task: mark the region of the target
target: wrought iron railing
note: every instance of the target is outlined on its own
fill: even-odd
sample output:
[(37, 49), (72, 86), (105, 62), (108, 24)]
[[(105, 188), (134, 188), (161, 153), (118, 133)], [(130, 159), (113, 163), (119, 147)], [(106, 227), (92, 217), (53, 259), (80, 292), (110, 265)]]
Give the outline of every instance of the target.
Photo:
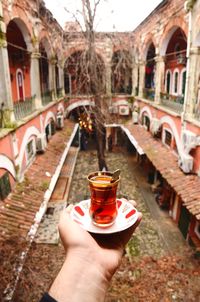
[(35, 96), (33, 96), (29, 98), (25, 98), (25, 100), (14, 103), (14, 111), (15, 119), (18, 120), (22, 119), (23, 118), (28, 116), (35, 111)]
[(42, 103), (43, 106), (45, 106), (51, 102), (53, 101), (53, 92), (52, 90), (48, 90), (46, 91), (41, 93)]
[(171, 95), (166, 93), (162, 93), (161, 91), (160, 95), (161, 105), (170, 109), (180, 114), (183, 110), (184, 98), (184, 96), (179, 96)]
[(145, 99), (149, 100), (154, 101), (155, 93), (155, 89), (149, 88), (144, 88), (143, 91), (143, 95)]

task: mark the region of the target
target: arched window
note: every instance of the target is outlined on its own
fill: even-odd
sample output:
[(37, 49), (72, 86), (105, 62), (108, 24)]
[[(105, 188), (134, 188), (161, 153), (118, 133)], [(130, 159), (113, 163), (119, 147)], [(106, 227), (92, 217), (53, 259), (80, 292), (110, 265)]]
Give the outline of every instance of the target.
[(176, 96), (178, 93), (179, 79), (179, 71), (177, 70), (175, 70), (173, 74), (173, 92)]
[(166, 73), (165, 84), (165, 90), (169, 95), (171, 91), (171, 72), (169, 69)]
[(181, 72), (180, 87), (180, 95), (184, 96), (185, 95), (185, 91), (186, 79), (186, 69), (184, 68)]

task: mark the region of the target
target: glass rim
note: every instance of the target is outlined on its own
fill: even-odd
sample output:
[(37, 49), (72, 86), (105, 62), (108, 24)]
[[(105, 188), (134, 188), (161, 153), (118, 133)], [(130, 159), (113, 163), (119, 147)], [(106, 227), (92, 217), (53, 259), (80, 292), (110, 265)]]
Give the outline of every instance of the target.
[[(97, 184), (98, 183), (94, 180), (91, 180), (91, 177), (98, 176), (104, 176), (102, 175), (112, 176), (114, 172), (108, 171), (94, 171), (96, 172), (92, 172), (88, 174), (87, 179), (89, 182), (89, 183), (93, 184)], [(120, 178), (120, 175), (115, 181), (111, 183), (106, 183), (105, 186), (112, 186), (119, 182)], [(102, 187), (102, 184), (101, 185)]]

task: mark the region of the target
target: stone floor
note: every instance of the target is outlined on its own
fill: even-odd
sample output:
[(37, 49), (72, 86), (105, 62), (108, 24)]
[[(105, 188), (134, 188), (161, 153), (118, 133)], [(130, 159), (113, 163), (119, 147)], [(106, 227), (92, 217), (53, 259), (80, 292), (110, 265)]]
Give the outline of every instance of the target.
[[(108, 165), (110, 170), (121, 169), (121, 182), (118, 191), (118, 196), (136, 200), (138, 209), (143, 213), (143, 217), (141, 225), (136, 234), (130, 243), (127, 249), (127, 253), (136, 254), (141, 253), (144, 255), (160, 256), (165, 254), (165, 252), (182, 251), (187, 245), (181, 233), (168, 214), (168, 212), (161, 210), (155, 201), (154, 195), (151, 190), (151, 188), (147, 181), (147, 177), (133, 155), (127, 154), (125, 155), (121, 150), (118, 152), (107, 153), (107, 157)], [(57, 224), (59, 219), (59, 213), (67, 203), (75, 204), (81, 200), (89, 198), (90, 195), (87, 182), (87, 176), (89, 172), (98, 170), (95, 151), (90, 150), (86, 152), (82, 151), (79, 154), (72, 179), (71, 187), (67, 201), (53, 202), (50, 201), (48, 210), (39, 228), (35, 241), (38, 243), (50, 243), (57, 244), (59, 239), (57, 228)], [(55, 187), (54, 196), (59, 196), (63, 185), (58, 179), (58, 186)], [(63, 168), (65, 170), (65, 164)]]
[[(165, 254), (166, 252), (181, 251), (188, 247), (182, 235), (177, 227), (169, 216), (167, 212), (161, 210), (155, 201), (154, 196), (151, 191), (150, 186), (147, 182), (147, 178), (133, 156), (126, 154), (120, 150), (119, 152), (106, 153), (107, 161), (109, 169), (113, 171), (116, 169), (121, 169), (121, 182), (118, 191), (118, 196), (136, 200), (138, 209), (142, 212), (143, 216), (142, 222), (135, 235), (130, 243), (127, 251), (134, 254), (142, 253), (144, 255), (160, 256)], [(98, 170), (95, 151), (86, 152), (82, 151), (79, 154), (74, 173), (70, 192), (68, 200), (69, 203), (76, 203), (83, 199), (87, 199), (90, 195), (87, 182), (87, 173)]]

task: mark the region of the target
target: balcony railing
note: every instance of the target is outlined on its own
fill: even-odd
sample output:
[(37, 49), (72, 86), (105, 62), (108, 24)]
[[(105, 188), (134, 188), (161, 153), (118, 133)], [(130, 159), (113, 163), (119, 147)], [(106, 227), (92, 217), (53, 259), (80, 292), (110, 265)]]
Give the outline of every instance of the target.
[(19, 120), (23, 118), (28, 116), (29, 115), (34, 112), (35, 108), (35, 96), (31, 96), (33, 97), (27, 98), (24, 99), (26, 100), (15, 103), (14, 104), (14, 112), (16, 120)]
[(42, 101), (42, 105), (45, 106), (51, 102), (52, 102), (53, 98), (53, 92), (52, 90), (48, 90), (44, 92), (41, 94)]
[(184, 96), (180, 96), (170, 95), (166, 93), (160, 93), (161, 104), (165, 107), (166, 107), (180, 114), (183, 110), (184, 98)]
[(155, 91), (155, 89), (149, 88), (144, 88), (143, 91), (143, 95), (145, 99), (149, 100), (154, 101)]

